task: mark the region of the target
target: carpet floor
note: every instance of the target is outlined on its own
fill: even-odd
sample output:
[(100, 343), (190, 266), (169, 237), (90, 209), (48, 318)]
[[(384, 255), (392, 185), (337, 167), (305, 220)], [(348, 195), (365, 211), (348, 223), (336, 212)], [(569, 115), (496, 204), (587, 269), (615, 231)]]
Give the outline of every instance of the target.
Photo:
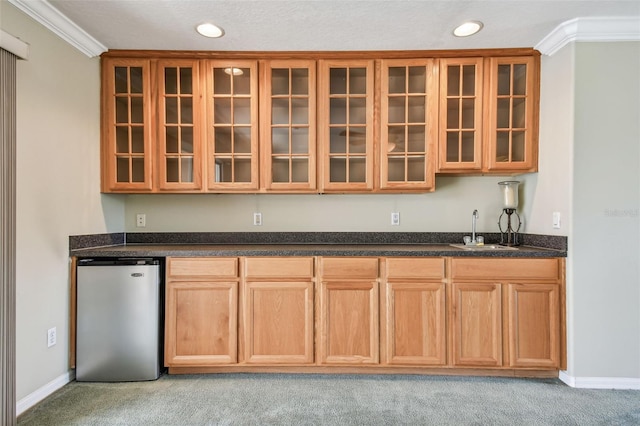
[(17, 425), (330, 425), (630, 425), (640, 425), (640, 390), (611, 390), (577, 389), (569, 387), (557, 379), (540, 379), (391, 375), (210, 374), (206, 375), (163, 375), (158, 380), (149, 382), (111, 383), (71, 382), (20, 416)]

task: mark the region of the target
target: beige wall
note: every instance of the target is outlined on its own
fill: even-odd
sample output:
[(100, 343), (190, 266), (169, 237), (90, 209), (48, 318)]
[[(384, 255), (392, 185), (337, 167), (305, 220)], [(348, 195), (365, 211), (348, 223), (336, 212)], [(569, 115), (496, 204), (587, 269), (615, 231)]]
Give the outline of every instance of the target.
[[(68, 372), (69, 304), (68, 235), (123, 231), (124, 201), (116, 197), (99, 195), (99, 58), (90, 59), (3, 0), (0, 19), (1, 29), (30, 44), (29, 61), (17, 61), (17, 263), (16, 267), (17, 351), (16, 392), (19, 400)], [(57, 327), (57, 345), (47, 349), (47, 329)]]
[[(425, 194), (379, 195), (219, 195), (131, 195), (127, 197), (126, 214), (126, 232), (191, 231), (224, 231), (247, 232), (282, 231), (330, 231), (431, 232), (448, 231), (471, 232), (471, 216), (474, 209), (479, 209), (478, 232), (498, 232), (497, 220), (501, 211), (498, 183), (505, 177), (437, 177), (436, 192)], [(135, 228), (135, 217), (136, 213), (146, 213), (147, 227)], [(400, 212), (400, 226), (390, 226), (390, 212)], [(264, 225), (253, 226), (253, 212), (262, 212)]]
[(573, 214), (571, 257), (573, 262), (572, 301), (573, 346), (575, 351), (573, 375), (577, 377), (612, 377), (640, 379), (640, 105), (640, 42), (621, 43), (577, 43), (575, 50), (575, 112)]

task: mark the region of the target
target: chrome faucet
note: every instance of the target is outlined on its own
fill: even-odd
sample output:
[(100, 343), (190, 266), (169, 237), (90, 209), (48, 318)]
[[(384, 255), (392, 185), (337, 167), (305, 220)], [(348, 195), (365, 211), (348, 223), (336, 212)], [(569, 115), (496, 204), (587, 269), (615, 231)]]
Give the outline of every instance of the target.
[(484, 236), (476, 236), (477, 220), (479, 216), (477, 208), (473, 210), (472, 217), (472, 236), (464, 236), (464, 245), (470, 245), (474, 246), (479, 245), (484, 245)]
[(472, 229), (471, 244), (475, 244), (477, 243), (476, 238), (476, 223), (479, 216), (478, 214), (478, 210), (476, 209), (475, 208), (472, 214)]

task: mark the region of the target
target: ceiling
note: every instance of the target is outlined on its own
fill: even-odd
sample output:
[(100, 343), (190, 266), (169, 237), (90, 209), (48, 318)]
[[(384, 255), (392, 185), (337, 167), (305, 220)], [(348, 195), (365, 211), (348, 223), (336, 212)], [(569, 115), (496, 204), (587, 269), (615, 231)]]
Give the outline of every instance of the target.
[[(534, 47), (563, 22), (576, 18), (603, 17), (640, 17), (640, 0), (390, 0), (290, 0), (286, 1), (208, 0), (48, 0), (50, 4), (107, 49), (215, 50), (224, 51), (421, 50), (524, 47)], [(484, 29), (475, 36), (460, 39), (452, 35), (453, 28), (468, 19), (483, 21)], [(207, 39), (197, 34), (193, 28), (201, 22), (212, 22), (223, 28), (226, 34), (220, 39)], [(9, 0), (13, 3), (47, 3), (46, 0)]]

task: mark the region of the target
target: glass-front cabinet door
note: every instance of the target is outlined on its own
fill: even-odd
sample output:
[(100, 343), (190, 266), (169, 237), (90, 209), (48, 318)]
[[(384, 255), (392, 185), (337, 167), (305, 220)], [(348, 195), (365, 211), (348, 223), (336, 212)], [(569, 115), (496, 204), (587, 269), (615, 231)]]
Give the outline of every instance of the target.
[(258, 172), (258, 88), (257, 61), (249, 60), (210, 60), (206, 62), (207, 100), (207, 181), (209, 190), (226, 191), (257, 190), (259, 185)]
[(439, 143), (439, 171), (467, 171), (480, 170), (482, 166), (482, 114), (483, 58), (459, 58), (457, 59), (440, 59), (440, 120)]
[(261, 62), (262, 81), (261, 94), (261, 124), (262, 186), (268, 191), (315, 191), (316, 186), (316, 62), (312, 60), (274, 60)]
[(513, 57), (493, 58), (489, 59), (490, 80), (488, 97), (490, 102), (488, 117), (488, 141), (489, 145), (487, 163), (487, 168), (491, 171), (502, 170), (535, 171), (537, 167), (537, 147), (533, 146), (537, 142), (538, 115), (537, 92), (539, 87), (537, 69), (535, 62), (538, 58), (529, 56), (527, 57)]
[(320, 166), (322, 191), (368, 191), (373, 189), (373, 136), (374, 60), (321, 60), (319, 64), (319, 140)]
[(152, 190), (152, 115), (150, 73), (150, 61), (143, 59), (114, 59), (103, 59), (103, 77), (102, 154), (103, 158), (102, 179), (102, 192), (143, 192)]
[(380, 168), (380, 189), (430, 190), (434, 188), (436, 162), (434, 156), (437, 133), (437, 90), (437, 71), (434, 67), (434, 59), (421, 59), (417, 60), (381, 60), (381, 103)]
[(201, 190), (202, 150), (201, 118), (199, 64), (197, 60), (164, 60), (158, 62), (158, 148), (156, 161), (158, 169), (158, 185), (161, 190)]

